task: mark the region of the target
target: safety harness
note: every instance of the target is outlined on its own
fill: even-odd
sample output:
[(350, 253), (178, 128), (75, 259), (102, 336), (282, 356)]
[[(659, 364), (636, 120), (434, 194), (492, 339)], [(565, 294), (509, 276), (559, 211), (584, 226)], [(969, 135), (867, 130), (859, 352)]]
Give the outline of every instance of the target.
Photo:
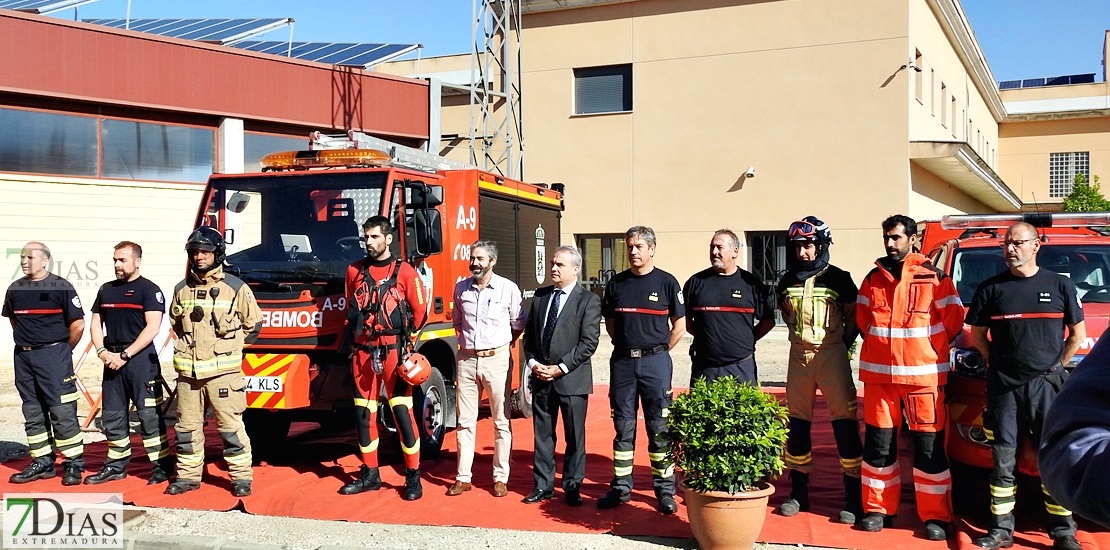
[(398, 361), (412, 346), (409, 336), (415, 327), (415, 319), (411, 306), (397, 286), (397, 279), (402, 263), (402, 259), (397, 259), (388, 278), (380, 282), (372, 278), (369, 272), (369, 259), (365, 259), (360, 269), (362, 283), (356, 288), (348, 310), (348, 319), (354, 329), (356, 342), (365, 333), (370, 343), (382, 336), (394, 335), (399, 336), (394, 344), (381, 344), (374, 346), (355, 344), (356, 348), (372, 352), (376, 348), (379, 357), (384, 357), (390, 348), (398, 348)]

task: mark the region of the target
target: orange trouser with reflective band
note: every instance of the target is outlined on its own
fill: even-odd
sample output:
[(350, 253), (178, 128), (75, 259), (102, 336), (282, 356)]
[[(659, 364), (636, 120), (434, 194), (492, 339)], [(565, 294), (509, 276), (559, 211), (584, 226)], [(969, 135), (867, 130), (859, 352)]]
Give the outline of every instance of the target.
[(901, 489), (901, 474), (897, 457), (897, 428), (902, 424), (904, 408), (906, 421), (914, 444), (913, 479), (919, 517), (924, 521), (929, 520), (952, 521), (951, 500), (951, 477), (944, 447), (944, 428), (946, 421), (943, 387), (890, 384), (865, 384), (864, 403), (866, 430), (861, 476), (865, 511), (896, 515)]

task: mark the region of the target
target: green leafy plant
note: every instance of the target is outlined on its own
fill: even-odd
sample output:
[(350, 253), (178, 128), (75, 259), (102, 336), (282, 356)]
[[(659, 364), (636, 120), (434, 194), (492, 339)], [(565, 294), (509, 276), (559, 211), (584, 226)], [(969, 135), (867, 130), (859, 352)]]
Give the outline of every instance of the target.
[(787, 440), (787, 410), (776, 398), (747, 383), (740, 383), (733, 377), (724, 377), (709, 383), (699, 377), (688, 393), (677, 396), (669, 410), (669, 439), (671, 443), (670, 457), (686, 476), (686, 483), (697, 492), (725, 491), (731, 494), (752, 490), (760, 483), (781, 472), (786, 468), (781, 455)]
[(1099, 176), (1095, 175), (1092, 182), (1088, 183), (1087, 177), (1079, 172), (1074, 179), (1072, 192), (1064, 198), (1063, 206), (1064, 212), (1100, 212), (1110, 210), (1110, 202), (1103, 195), (1100, 189)]

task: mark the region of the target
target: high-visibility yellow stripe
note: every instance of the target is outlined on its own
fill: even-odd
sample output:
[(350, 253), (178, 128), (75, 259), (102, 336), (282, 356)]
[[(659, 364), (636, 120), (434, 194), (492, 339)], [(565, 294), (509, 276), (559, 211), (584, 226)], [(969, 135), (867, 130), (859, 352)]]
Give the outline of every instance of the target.
[(501, 194), (512, 196), (516, 196), (556, 206), (560, 206), (560, 201), (550, 197), (542, 196), (538, 194), (522, 190), (507, 188), (498, 184), (479, 180), (479, 188), (491, 191)]
[(108, 459), (122, 459), (131, 456), (131, 451), (129, 447), (121, 450), (109, 447), (107, 454)]
[[(189, 299), (180, 300), (178, 303), (184, 308), (190, 310), (197, 305), (201, 305), (202, 307), (209, 306), (215, 307), (217, 309), (221, 308), (225, 310), (230, 309), (234, 302), (230, 300), (213, 300), (211, 299), (197, 300)], [(205, 310), (210, 311), (210, 307)]]
[(632, 466), (614, 466), (614, 472), (615, 476), (630, 476), (632, 473)]
[(1050, 514), (1058, 516), (1070, 516), (1073, 514), (1071, 512), (1062, 506), (1045, 503), (1046, 511)]
[(1015, 502), (1011, 502), (995, 504), (991, 504), (990, 508), (993, 515), (1005, 515), (1010, 514), (1013, 510), (1015, 506)]
[(47, 447), (34, 448), (30, 449), (30, 454), (32, 458), (36, 458), (49, 455), (52, 451), (50, 447), (46, 446)]
[(626, 451), (614, 450), (613, 456), (615, 460), (632, 460), (634, 457), (634, 451)]
[(667, 458), (667, 452), (649, 452), (648, 455), (650, 461), (655, 462), (662, 461)]
[(860, 468), (862, 464), (862, 457), (852, 459), (842, 458), (839, 459), (843, 469), (847, 469)]
[(670, 477), (674, 475), (674, 467), (675, 466), (671, 465), (663, 469), (655, 468), (651, 468), (653, 476), (660, 477)]
[(67, 447), (73, 445), (81, 444), (83, 440), (83, 437), (81, 433), (76, 434), (76, 435), (66, 439), (56, 440), (55, 445), (60, 448), (63, 447)]
[(427, 340), (450, 337), (455, 335), (455, 332), (453, 328), (448, 329), (444, 329), (432, 331), (425, 331), (421, 336), (421, 341)]
[(420, 449), (420, 441), (417, 437), (412, 447), (406, 446), (402, 440), (401, 445), (403, 454), (409, 455), (413, 455), (419, 453)]
[(990, 492), (991, 496), (1000, 498), (1011, 497), (1016, 496), (1016, 486), (1008, 487), (999, 487), (991, 485), (990, 488)]
[(49, 437), (47, 432), (43, 432), (35, 435), (29, 435), (27, 438), (29, 446), (30, 445), (46, 442)]
[(378, 448), (379, 443), (379, 439), (375, 439), (370, 442), (370, 444), (366, 446), (360, 446), (360, 450), (362, 454), (366, 454), (375, 452)]
[(250, 452), (245, 451), (235, 455), (225, 455), (224, 458), (227, 463), (235, 465), (250, 465), (252, 461), (252, 457)]
[(152, 462), (155, 461), (160, 460), (169, 456), (170, 452), (169, 448), (164, 448), (153, 453), (148, 449), (148, 457)]
[(158, 446), (158, 445), (167, 443), (168, 440), (166, 435), (161, 435), (143, 439), (143, 446), (147, 448), (154, 447)]
[(413, 398), (410, 396), (398, 396), (393, 398), (389, 399), (389, 404), (390, 408), (396, 407), (401, 405), (406, 406), (411, 409), (413, 405)]
[(203, 453), (178, 453), (177, 458), (179, 463), (183, 466), (192, 466), (203, 465), (204, 457)]
[(70, 393), (64, 394), (60, 396), (60, 403), (67, 403), (74, 402), (78, 400), (78, 392), (72, 392)]
[(187, 357), (183, 357), (175, 354), (174, 359), (174, 368), (179, 372), (187, 374), (194, 372), (199, 376), (214, 373), (220, 370), (234, 368), (241, 369), (242, 358), (241, 354), (234, 353), (230, 355), (218, 355), (210, 359), (196, 360)]
[(83, 452), (83, 447), (79, 445), (77, 446), (64, 449), (59, 449), (62, 455), (68, 458), (76, 458), (82, 456)]

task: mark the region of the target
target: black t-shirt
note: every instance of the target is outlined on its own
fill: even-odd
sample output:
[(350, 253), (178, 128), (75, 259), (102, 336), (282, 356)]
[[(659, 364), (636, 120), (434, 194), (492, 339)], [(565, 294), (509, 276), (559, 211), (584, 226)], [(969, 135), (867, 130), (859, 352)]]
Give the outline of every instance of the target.
[(102, 285), (91, 308), (92, 313), (99, 313), (106, 329), (104, 342), (106, 346), (126, 346), (135, 341), (142, 330), (146, 327), (145, 312), (152, 311), (165, 312), (165, 298), (158, 286), (141, 275), (133, 281), (115, 280)]
[(1060, 364), (1064, 350), (1064, 330), (1066, 325), (1073, 325), (1084, 320), (1083, 313), (1073, 282), (1068, 278), (1041, 267), (1033, 277), (1017, 277), (1007, 270), (984, 281), (976, 291), (965, 321), (969, 325), (990, 328), (990, 359), (988, 373), (1005, 387), (1019, 386)]
[(755, 349), (754, 327), (758, 321), (774, 318), (774, 302), (768, 287), (754, 275), (740, 268), (731, 275), (722, 275), (709, 268), (692, 276), (683, 286), (683, 293), (687, 300), (687, 330), (694, 336), (690, 352), (694, 361), (700, 366), (721, 366), (735, 363), (753, 354)]
[(46, 278), (38, 281), (32, 281), (26, 277), (20, 278), (7, 288), (1, 315), (16, 319), (13, 335), (14, 343), (23, 346), (35, 346), (68, 341), (69, 335), (68, 325), (75, 320), (84, 318), (81, 302), (73, 286), (66, 279), (50, 273)]
[(656, 267), (647, 274), (638, 276), (627, 270), (614, 276), (606, 286), (602, 309), (603, 316), (614, 321), (614, 347), (619, 350), (628, 349), (643, 349), (668, 344), (670, 339), (670, 327), (669, 318), (685, 316), (682, 293), (677, 278)]

